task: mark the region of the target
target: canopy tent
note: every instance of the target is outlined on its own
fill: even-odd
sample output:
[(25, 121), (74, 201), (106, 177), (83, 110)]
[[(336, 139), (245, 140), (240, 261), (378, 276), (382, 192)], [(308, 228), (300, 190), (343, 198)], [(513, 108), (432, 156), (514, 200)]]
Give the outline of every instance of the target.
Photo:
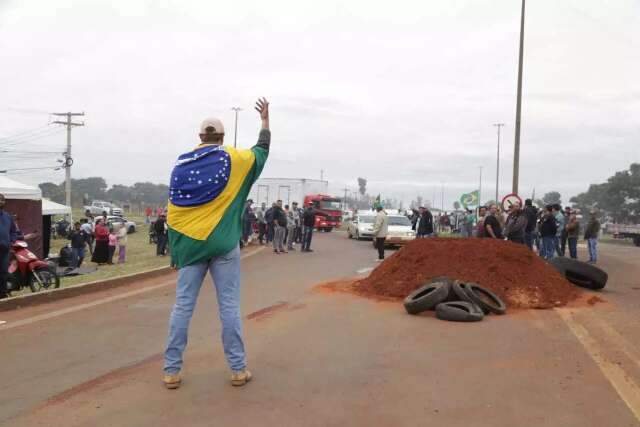
[(71, 215), (71, 207), (57, 203), (52, 201), (48, 199), (42, 198), (42, 216), (51, 215)]
[(15, 181), (1, 174), (0, 175), (0, 194), (4, 195), (6, 199), (5, 211), (17, 217), (17, 225), (24, 234), (31, 234), (35, 237), (27, 240), (30, 248), (37, 256), (42, 256), (43, 251), (43, 247), (48, 241), (50, 233), (43, 233), (43, 230), (50, 230), (50, 226), (46, 228), (43, 223), (45, 218), (49, 218), (49, 225), (51, 216), (42, 217), (42, 194), (39, 188)]
[(41, 190), (37, 187), (32, 186), (15, 181), (5, 176), (0, 175), (0, 194), (3, 194), (7, 199), (20, 200), (40, 200), (42, 196)]

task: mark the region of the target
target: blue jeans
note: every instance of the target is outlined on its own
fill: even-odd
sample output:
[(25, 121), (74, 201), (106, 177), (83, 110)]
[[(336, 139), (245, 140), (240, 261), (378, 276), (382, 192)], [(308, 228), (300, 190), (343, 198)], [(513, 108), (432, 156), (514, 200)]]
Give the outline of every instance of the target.
[(181, 370), (183, 362), (182, 356), (187, 344), (188, 328), (202, 283), (208, 270), (211, 274), (217, 295), (219, 314), (222, 325), (222, 342), (227, 362), (232, 371), (236, 372), (244, 370), (246, 365), (245, 352), (242, 336), (242, 325), (240, 313), (240, 250), (238, 246), (232, 250), (209, 261), (184, 267), (179, 270), (178, 281), (176, 291), (176, 300), (170, 319), (169, 333), (165, 353), (165, 374), (175, 374)]
[(533, 250), (533, 246), (535, 239), (535, 232), (533, 231), (526, 231), (525, 234), (525, 243), (529, 249)]
[(573, 259), (577, 259), (577, 238), (575, 237), (570, 237), (567, 239), (568, 243), (570, 256)]
[(302, 248), (303, 251), (308, 251), (310, 248), (310, 246), (312, 239), (314, 228), (311, 226), (305, 226), (304, 229), (303, 233)]
[(83, 247), (81, 248), (72, 248), (73, 267), (76, 268), (80, 267), (85, 256), (85, 248)]
[(545, 259), (550, 259), (554, 258), (555, 253), (556, 249), (556, 236), (547, 236), (542, 238), (542, 250), (540, 255)]
[(598, 242), (597, 238), (589, 238), (588, 240), (589, 260), (591, 262), (597, 262), (597, 242)]

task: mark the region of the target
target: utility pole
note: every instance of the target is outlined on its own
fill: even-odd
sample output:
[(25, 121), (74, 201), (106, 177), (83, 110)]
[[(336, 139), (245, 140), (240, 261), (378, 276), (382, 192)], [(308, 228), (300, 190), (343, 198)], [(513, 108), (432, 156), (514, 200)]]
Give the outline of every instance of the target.
[(478, 200), (478, 205), (479, 207), (481, 203), (482, 191), (482, 171), (483, 167), (481, 166), (479, 166), (479, 181)]
[(237, 138), (238, 118), (238, 112), (243, 110), (239, 107), (232, 107), (231, 110), (235, 111), (235, 118), (234, 137), (234, 148), (238, 147), (237, 146)]
[(85, 126), (84, 122), (76, 123), (72, 122), (72, 117), (79, 116), (84, 116), (85, 112), (79, 113), (66, 112), (68, 113), (51, 113), (55, 116), (62, 116), (66, 117), (66, 121), (53, 121), (53, 123), (67, 126), (67, 148), (66, 148), (64, 165), (65, 169), (65, 190), (66, 198), (65, 198), (67, 206), (71, 207), (71, 167), (73, 164), (73, 159), (71, 155), (71, 131), (74, 126)]
[(497, 142), (497, 156), (496, 177), (496, 181), (495, 200), (497, 204), (499, 200), (499, 182), (500, 160), (500, 135), (501, 127), (505, 126), (505, 124), (503, 123), (498, 123), (493, 125), (493, 126), (497, 127), (498, 131), (497, 133), (498, 137)]
[(444, 183), (442, 180), (441, 185), (441, 211), (444, 212)]
[(322, 168), (320, 171), (320, 180), (323, 181), (324, 179), (323, 180), (324, 176), (324, 171)]
[(519, 52), (519, 65), (518, 72), (517, 95), (516, 117), (515, 128), (514, 162), (513, 167), (513, 176), (512, 191), (514, 194), (518, 194), (519, 177), (519, 165), (520, 143), (521, 117), (522, 85), (523, 61), (524, 35), (525, 11), (525, 0), (522, 0), (520, 37)]
[(347, 202), (347, 192), (349, 191), (348, 188), (344, 188), (343, 191), (344, 189), (344, 210), (347, 210), (348, 207)]

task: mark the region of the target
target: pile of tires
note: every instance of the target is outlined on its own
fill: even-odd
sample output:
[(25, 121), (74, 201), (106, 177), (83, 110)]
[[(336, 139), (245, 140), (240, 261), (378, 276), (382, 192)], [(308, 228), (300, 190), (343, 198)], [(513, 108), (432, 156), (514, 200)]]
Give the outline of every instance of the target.
[(570, 282), (581, 287), (593, 290), (600, 290), (604, 288), (608, 280), (608, 274), (594, 265), (579, 261), (575, 259), (560, 257), (549, 260), (549, 264), (551, 265)]
[(506, 314), (506, 306), (500, 298), (489, 290), (474, 283), (465, 283), (445, 277), (437, 277), (417, 289), (405, 298), (404, 307), (408, 314), (415, 315), (430, 310), (435, 310), (437, 319), (462, 322), (472, 322), (481, 320), (490, 313), (499, 314)]

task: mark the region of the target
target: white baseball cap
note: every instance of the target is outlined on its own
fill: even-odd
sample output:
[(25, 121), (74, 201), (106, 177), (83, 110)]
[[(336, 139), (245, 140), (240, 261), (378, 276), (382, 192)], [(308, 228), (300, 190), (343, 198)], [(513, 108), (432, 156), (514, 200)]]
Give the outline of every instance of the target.
[(222, 123), (219, 119), (215, 118), (208, 118), (203, 120), (200, 127), (200, 134), (224, 134), (224, 127)]

